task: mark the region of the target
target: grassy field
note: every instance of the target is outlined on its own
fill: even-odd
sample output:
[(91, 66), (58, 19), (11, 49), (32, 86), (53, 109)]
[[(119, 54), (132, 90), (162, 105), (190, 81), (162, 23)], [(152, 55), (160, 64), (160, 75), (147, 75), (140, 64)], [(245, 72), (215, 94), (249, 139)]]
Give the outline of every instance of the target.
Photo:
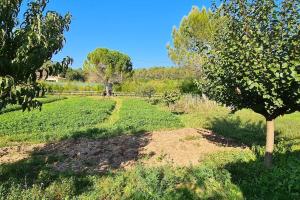
[(10, 112), (0, 115), (0, 143), (2, 146), (10, 143), (19, 142), (43, 142), (57, 140), (69, 137), (79, 130), (83, 130), (94, 127), (97, 124), (102, 122), (109, 117), (110, 113), (114, 108), (116, 102), (109, 100), (103, 100), (88, 98), (70, 98), (65, 100), (55, 102), (44, 105), (42, 111), (35, 110), (31, 112), (24, 112), (20, 111)]
[(173, 167), (169, 166), (151, 167), (140, 165), (129, 170), (117, 170), (102, 174), (75, 173), (71, 171), (63, 172), (54, 171), (50, 166), (63, 158), (55, 155), (45, 155), (37, 152), (27, 159), (13, 163), (0, 165), (0, 200), (9, 199), (147, 199), (300, 199), (300, 153), (299, 149), (300, 125), (300, 112), (278, 118), (276, 122), (277, 134), (274, 161), (275, 167), (270, 170), (265, 169), (262, 164), (264, 152), (264, 120), (258, 115), (248, 110), (243, 110), (231, 115), (228, 109), (209, 103), (198, 104), (190, 109), (188, 113), (177, 115), (171, 113), (161, 105), (152, 106), (141, 99), (119, 98), (113, 99), (91, 98), (84, 98), (76, 97), (43, 105), (43, 111), (24, 112), (18, 111), (11, 112), (0, 115), (1, 144), (6, 145), (17, 141), (40, 142), (57, 140), (72, 137), (90, 137), (94, 138), (109, 137), (122, 134), (132, 134), (144, 131), (175, 129), (183, 127), (205, 128), (213, 130), (218, 134), (232, 138), (249, 146), (252, 151), (231, 152), (222, 152), (208, 156), (200, 165), (192, 167)]
[[(52, 141), (74, 137), (91, 137), (96, 138), (107, 137), (127, 133), (135, 133), (156, 130), (171, 129), (183, 127), (183, 125), (177, 116), (168, 112), (160, 110), (140, 99), (119, 99), (119, 103), (122, 105), (114, 116), (110, 116), (116, 105), (116, 101), (111, 99), (95, 98), (72, 97), (65, 100), (49, 103), (44, 105), (42, 111), (35, 110), (31, 112), (26, 112), (19, 111), (3, 113), (0, 117), (0, 146), (5, 146), (19, 142), (23, 142), (34, 143)], [(113, 123), (109, 124), (101, 123), (109, 117), (115, 117), (119, 118)], [(48, 100), (55, 99), (53, 96)]]
[(125, 130), (132, 132), (140, 132), (157, 130), (170, 129), (179, 128), (184, 126), (183, 124), (177, 116), (169, 112), (163, 111), (157, 108), (142, 100), (138, 99), (124, 99), (120, 113), (120, 118), (116, 125), (121, 127)]
[[(42, 98), (37, 98), (40, 102), (44, 104), (51, 103), (57, 101), (66, 99), (66, 97), (58, 96), (50, 96)], [(22, 110), (22, 107), (19, 105), (8, 105), (7, 107), (0, 111), (0, 114), (14, 111), (21, 110)]]
[[(257, 144), (258, 145), (264, 145), (265, 141), (265, 119), (260, 115), (250, 110), (245, 109), (237, 112), (233, 114), (230, 113), (229, 109), (223, 107), (208, 103), (198, 105), (193, 112), (186, 114), (181, 115), (180, 117), (187, 127), (200, 127), (212, 130), (217, 133), (221, 135), (235, 139), (241, 142), (250, 146)], [(300, 142), (300, 112), (291, 114), (280, 117), (275, 120), (275, 125), (276, 129), (275, 131), (277, 141), (283, 140), (292, 142), (295, 144)]]

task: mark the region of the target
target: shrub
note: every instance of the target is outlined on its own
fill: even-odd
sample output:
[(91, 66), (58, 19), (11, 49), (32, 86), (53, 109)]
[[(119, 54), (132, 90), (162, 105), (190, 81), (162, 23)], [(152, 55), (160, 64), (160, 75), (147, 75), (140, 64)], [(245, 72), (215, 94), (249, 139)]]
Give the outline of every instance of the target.
[(181, 95), (179, 91), (173, 90), (175, 91), (170, 91), (164, 92), (163, 96), (162, 97), (164, 103), (165, 101), (165, 103), (169, 108), (171, 104), (172, 105), (173, 105), (180, 99)]
[(155, 93), (156, 92), (154, 87), (152, 86), (147, 85), (145, 86), (140, 87), (139, 92), (143, 97), (147, 97), (147, 98), (151, 99), (151, 98)]
[(185, 81), (184, 79), (180, 85), (180, 91), (181, 93), (190, 94), (201, 94), (202, 92), (197, 85), (196, 80), (192, 79), (185, 79)]

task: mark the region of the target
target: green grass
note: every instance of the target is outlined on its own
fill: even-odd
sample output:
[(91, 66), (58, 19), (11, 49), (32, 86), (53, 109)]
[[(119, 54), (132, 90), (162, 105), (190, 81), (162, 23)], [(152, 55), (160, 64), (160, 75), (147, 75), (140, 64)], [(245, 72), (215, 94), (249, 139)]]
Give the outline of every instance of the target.
[[(120, 169), (104, 174), (92, 174), (68, 172), (58, 172), (49, 167), (54, 163), (65, 158), (36, 152), (30, 158), (14, 163), (0, 165), (0, 200), (13, 199), (114, 199), (245, 199), (300, 199), (300, 151), (296, 148), (300, 133), (300, 113), (296, 113), (276, 119), (277, 141), (274, 159), (274, 168), (268, 170), (263, 167), (264, 141), (264, 122), (263, 118), (249, 110), (243, 110), (231, 115), (227, 109), (214, 105), (202, 105), (188, 114), (175, 115), (157, 106), (151, 105), (141, 99), (120, 98), (113, 100), (106, 100), (94, 98), (71, 98), (66, 100), (45, 104), (42, 112), (34, 111), (29, 113), (17, 111), (0, 115), (0, 130), (2, 134), (0, 141), (36, 141), (55, 140), (73, 136), (80, 137), (84, 136), (101, 137), (111, 137), (115, 135), (145, 131), (179, 128), (183, 126), (209, 128), (220, 134), (252, 146), (252, 150), (221, 152), (209, 156), (197, 166), (192, 167), (176, 168), (170, 166), (154, 167), (139, 166), (126, 171)], [(295, 146), (289, 146), (278, 138), (292, 143)], [(29, 120), (33, 121), (32, 126)], [(4, 126), (1, 122), (6, 122)]]
[(109, 117), (110, 113), (114, 108), (116, 102), (109, 100), (87, 98), (68, 98), (70, 99), (51, 103), (44, 105), (42, 111), (35, 110), (30, 112), (24, 112), (18, 111), (6, 113), (0, 115), (0, 140), (3, 145), (12, 142), (42, 142), (56, 140), (72, 136), (77, 131), (93, 127), (97, 124), (102, 122)]
[[(167, 111), (163, 111), (141, 99), (127, 99), (107, 100), (96, 98), (73, 97), (66, 100), (45, 104), (41, 112), (37, 110), (29, 112), (24, 112), (18, 111), (5, 113), (0, 115), (1, 124), (0, 125), (0, 146), (14, 144), (17, 142), (25, 142), (32, 143), (54, 141), (66, 138), (72, 137), (76, 138), (81, 137), (103, 138), (128, 133), (138, 133), (148, 131), (179, 128), (184, 126), (177, 116)], [(113, 110), (116, 105), (116, 111)], [(109, 120), (103, 123), (105, 119)], [(112, 116), (110, 116), (113, 111)]]
[(119, 119), (116, 123), (117, 126), (122, 127), (123, 130), (139, 132), (148, 131), (167, 129), (171, 129), (183, 127), (183, 125), (179, 118), (175, 115), (170, 113), (170, 112), (158, 109), (156, 106), (151, 105), (145, 101), (141, 99), (124, 99), (119, 115), (120, 115)]
[[(204, 105), (199, 105), (199, 108), (194, 112), (184, 114), (180, 116), (181, 120), (184, 122), (186, 127), (204, 128), (212, 130), (218, 134), (235, 139), (241, 142), (250, 146), (255, 145), (265, 145), (265, 119), (260, 115), (250, 110), (245, 109), (237, 112), (233, 114), (230, 114), (229, 110), (223, 107), (215, 105), (211, 105), (208, 107)], [(282, 139), (296, 143), (300, 142), (300, 111), (292, 114), (286, 115), (282, 117), (278, 117), (275, 121), (276, 137), (277, 142)]]
[(116, 103), (116, 107), (109, 119), (102, 124), (93, 127), (86, 130), (79, 131), (72, 136), (75, 137), (80, 137), (84, 136), (95, 139), (100, 138), (108, 138), (124, 134), (137, 134), (157, 130), (168, 130), (173, 129), (180, 128), (184, 126), (178, 117), (168, 111), (162, 110), (157, 107), (150, 104), (142, 99), (130, 98), (119, 98), (115, 99)]
[(175, 199), (225, 199), (248, 199), (252, 200), (261, 199), (299, 199), (300, 164), (299, 160), (300, 152), (287, 153), (283, 154), (280, 153), (276, 154), (275, 161), (276, 167), (270, 170), (266, 170), (262, 165), (262, 157), (254, 155), (251, 151), (239, 152), (225, 152), (211, 155), (197, 167), (179, 168), (174, 168), (169, 166), (155, 167), (148, 168), (141, 165), (128, 171), (119, 170), (105, 174), (75, 174), (71, 172), (58, 173), (49, 168), (49, 165), (54, 163), (61, 158), (36, 154), (29, 159), (12, 164), (0, 165), (0, 199), (87, 199), (91, 200), (96, 199)]
[[(56, 96), (48, 95), (50, 96), (48, 96), (41, 98), (37, 98), (37, 100), (44, 104), (51, 103), (57, 101), (66, 99), (66, 97)], [(8, 105), (7, 107), (0, 111), (0, 114), (14, 111), (21, 110), (22, 110), (22, 107), (19, 105)]]

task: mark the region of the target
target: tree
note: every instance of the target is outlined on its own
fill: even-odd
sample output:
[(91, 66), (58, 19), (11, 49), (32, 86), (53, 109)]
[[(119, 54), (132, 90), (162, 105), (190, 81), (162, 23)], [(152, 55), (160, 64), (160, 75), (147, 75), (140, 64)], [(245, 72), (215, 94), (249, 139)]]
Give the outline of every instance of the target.
[(43, 77), (41, 74), (46, 72), (47, 75), (55, 75), (62, 72), (67, 68), (71, 61), (69, 57), (65, 58), (61, 63), (55, 62), (51, 62), (52, 55), (57, 53), (62, 49), (65, 39), (63, 33), (68, 30), (71, 18), (70, 13), (63, 16), (53, 11), (46, 11), (47, 0), (40, 0), (30, 1), (21, 22), (18, 18), (20, 11), (22, 0), (15, 0), (11, 1), (5, 0), (1, 0), (0, 3), (0, 110), (8, 104), (22, 104), (23, 110), (42, 106), (34, 98), (38, 96), (43, 86), (37, 83), (37, 79)]
[(85, 81), (84, 73), (83, 73), (82, 69), (76, 69), (68, 68), (66, 72), (66, 73), (63, 74), (63, 75), (67, 80), (72, 81), (83, 81), (81, 82)]
[(208, 83), (206, 93), (211, 98), (226, 105), (231, 107), (235, 110), (246, 108), (251, 109), (255, 112), (264, 116), (266, 120), (266, 142), (265, 165), (270, 168), (272, 164), (272, 156), (274, 145), (274, 121), (278, 116), (295, 112), (300, 110), (300, 13), (299, 15), (300, 4), (299, 0), (282, 0), (280, 3), (273, 0), (224, 0), (221, 9), (218, 11), (229, 20), (226, 21), (226, 28), (218, 32), (213, 42), (215, 46), (208, 55), (209, 61), (204, 69)]
[(206, 49), (210, 47), (215, 33), (219, 28), (222, 24), (222, 18), (216, 18), (212, 12), (208, 11), (204, 8), (200, 11), (198, 7), (193, 7), (189, 14), (183, 18), (178, 29), (174, 27), (172, 34), (172, 45), (167, 46), (169, 56), (174, 63), (180, 66), (188, 67), (194, 71), (201, 73), (201, 69), (204, 62), (206, 58), (203, 49), (206, 48)]
[(131, 75), (132, 69), (132, 64), (131, 60), (129, 56), (117, 51), (111, 50), (104, 48), (99, 48), (94, 51), (88, 54), (86, 61), (84, 63), (84, 71), (91, 73), (95, 76), (96, 80), (104, 83), (106, 87), (106, 94), (110, 96), (111, 90), (110, 86), (116, 83), (120, 83), (129, 75)]

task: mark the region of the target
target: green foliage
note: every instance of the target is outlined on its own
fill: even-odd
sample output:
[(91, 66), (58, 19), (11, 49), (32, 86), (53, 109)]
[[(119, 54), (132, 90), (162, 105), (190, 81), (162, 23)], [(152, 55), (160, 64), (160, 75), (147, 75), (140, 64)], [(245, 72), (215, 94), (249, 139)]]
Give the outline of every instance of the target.
[(70, 13), (63, 16), (54, 11), (47, 11), (46, 6), (48, 2), (43, 0), (29, 1), (27, 8), (24, 13), (22, 20), (18, 19), (20, 12), (20, 7), (23, 1), (21, 0), (9, 1), (5, 0), (0, 2), (0, 90), (0, 109), (4, 108), (7, 104), (18, 104), (22, 105), (23, 110), (42, 106), (40, 102), (33, 100), (40, 95), (39, 91), (42, 90), (42, 86), (35, 81), (43, 76), (40, 75), (45, 72), (49, 75), (55, 75), (64, 71), (68, 66), (72, 60), (68, 57), (64, 59), (61, 63), (50, 62), (52, 55), (57, 53), (62, 49), (65, 39), (63, 33), (68, 30), (71, 18)]
[(68, 68), (65, 74), (63, 74), (65, 78), (69, 81), (83, 81), (81, 82), (85, 81), (84, 71), (83, 73), (82, 69), (76, 69)]
[[(103, 174), (93, 174), (55, 171), (51, 166), (59, 161), (67, 158), (36, 151), (27, 159), (8, 164), (0, 164), (0, 200), (13, 199), (225, 199), (299, 199), (300, 195), (299, 183), (300, 179), (300, 152), (294, 146), (290, 146), (289, 143), (299, 137), (300, 113), (295, 113), (277, 119), (278, 129), (278, 136), (285, 139), (277, 143), (274, 157), (275, 167), (270, 170), (264, 168), (261, 161), (264, 150), (262, 146), (257, 145), (250, 150), (222, 152), (210, 155), (197, 166), (177, 168), (169, 166), (155, 167), (147, 167), (142, 165), (126, 170), (116, 170)], [(118, 116), (108, 129), (97, 132), (98, 123), (104, 120), (103, 116), (110, 114), (112, 108), (116, 104), (110, 100), (85, 98), (72, 98), (66, 100), (45, 104), (42, 112), (24, 112), (34, 118), (33, 113), (42, 114), (45, 109), (56, 108), (56, 110), (64, 110), (62, 118), (58, 111), (48, 110), (49, 115), (53, 113), (62, 121), (58, 126), (63, 130), (63, 124), (73, 126), (85, 136), (89, 136), (86, 127), (92, 127), (91, 131), (96, 135), (106, 131), (108, 137), (114, 136), (112, 131), (116, 130), (120, 134), (171, 128), (178, 128), (183, 126), (177, 116), (165, 111), (160, 110), (158, 106), (153, 106), (141, 99), (116, 99), (120, 107), (118, 112), (112, 112)], [(261, 140), (253, 136), (262, 134), (264, 127), (258, 127), (254, 125), (264, 119), (250, 110), (243, 110), (230, 115), (228, 109), (213, 104), (205, 105), (201, 104), (200, 108), (189, 114), (194, 116), (188, 120), (196, 119), (200, 123), (207, 122), (207, 128), (212, 128), (226, 120), (226, 126), (218, 130), (218, 134), (229, 136), (240, 136), (235, 138), (237, 142), (243, 142), (250, 137), (249, 145)], [(75, 116), (74, 112), (94, 122), (89, 123), (82, 119), (85, 123), (81, 129), (68, 115)], [(0, 115), (1, 122), (6, 118), (1, 116), (14, 116), (14, 118), (19, 119), (18, 115), (23, 113), (18, 111)], [(31, 133), (27, 132), (27, 141), (35, 140)], [(64, 137), (56, 134), (52, 141)], [(239, 118), (241, 123), (229, 124)], [(14, 137), (9, 137), (9, 141), (14, 141)], [(212, 123), (219, 118), (222, 118), (216, 123)], [(55, 118), (48, 115), (49, 120)], [(22, 126), (23, 121), (16, 126)], [(78, 131), (72, 131), (75, 135)], [(14, 112), (14, 115), (7, 115)], [(15, 121), (10, 117), (10, 121)], [(63, 121), (65, 117), (68, 121)], [(1, 137), (1, 141), (5, 138)]]
[(163, 102), (168, 106), (175, 104), (179, 99), (180, 99), (181, 95), (179, 91), (168, 91), (164, 92), (164, 93), (162, 97)]
[(183, 125), (178, 118), (178, 117), (166, 111), (163, 111), (141, 99), (125, 99), (123, 103), (122, 102), (122, 107), (120, 111), (120, 118), (115, 125), (123, 130), (131, 132), (139, 132), (156, 130), (163, 129), (169, 129), (182, 127)]
[(275, 167), (270, 170), (265, 169), (265, 167), (261, 164), (263, 159), (262, 157), (258, 157), (258, 159), (253, 161), (247, 162), (237, 162), (228, 164), (226, 167), (232, 175), (232, 182), (238, 185), (241, 189), (245, 197), (249, 197), (246, 199), (298, 199), (300, 196), (300, 189), (299, 185), (300, 177), (298, 174), (300, 174), (300, 168), (299, 166), (300, 162), (299, 157), (300, 155), (298, 150), (294, 152), (288, 152), (284, 154), (275, 153), (275, 157), (274, 162), (276, 163), (276, 167)]
[(106, 84), (107, 83), (121, 82), (131, 73), (132, 69), (132, 64), (131, 60), (129, 56), (118, 51), (111, 50), (104, 48), (99, 48), (88, 54), (86, 61), (84, 63), (84, 71), (91, 74), (91, 75), (95, 76), (96, 81), (101, 81)]
[(115, 107), (115, 102), (108, 100), (103, 100), (88, 98), (69, 98), (69, 99), (47, 104), (46, 103), (41, 112), (37, 111), (27, 112), (11, 112), (0, 115), (0, 136), (2, 145), (13, 141), (26, 142), (24, 141), (33, 142), (39, 142), (52, 140), (56, 140), (74, 135), (78, 130), (90, 128), (103, 121), (110, 115), (110, 111)]
[(180, 91), (181, 93), (190, 94), (202, 94), (202, 92), (198, 86), (197, 83), (195, 79), (189, 78), (191, 79), (187, 79), (183, 80), (180, 86)]
[(161, 98), (152, 98), (148, 100), (149, 103), (153, 105), (157, 105), (157, 104), (161, 103)]
[(139, 69), (135, 69), (133, 72), (133, 74), (132, 79), (135, 80), (139, 81), (139, 80), (143, 81), (156, 80), (178, 80), (190, 78), (195, 77), (196, 79), (196, 75), (192, 71), (187, 68), (183, 67), (150, 67), (152, 68)]
[[(56, 96), (49, 96), (45, 97), (36, 99), (43, 104), (51, 103), (57, 101), (66, 99), (66, 97)], [(0, 114), (14, 111), (21, 110), (22, 110), (22, 107), (19, 105), (8, 105), (7, 107), (0, 112)]]
[(139, 93), (139, 89), (142, 88), (148, 87), (152, 87), (155, 89), (156, 93), (162, 93), (166, 91), (177, 90), (179, 90), (181, 82), (183, 81), (179, 80), (175, 80), (166, 79), (162, 80), (127, 80), (124, 82), (119, 86), (115, 87), (116, 91), (129, 92)]
[[(262, 148), (264, 144), (265, 134), (265, 130), (264, 117), (248, 109), (243, 109), (232, 114), (228, 108), (220, 106), (210, 101), (201, 101), (195, 102), (191, 99), (185, 99), (186, 103), (189, 102), (185, 107), (186, 113), (180, 116), (180, 117), (186, 127), (203, 128), (211, 130), (219, 135), (229, 138), (231, 138), (238, 142), (243, 143), (249, 146), (258, 145)], [(300, 143), (299, 135), (300, 137), (300, 111), (295, 113), (286, 115), (282, 117), (278, 117), (275, 121), (276, 125), (275, 139), (275, 143), (277, 143), (283, 139), (288, 141), (288, 145), (292, 144), (296, 145), (295, 148), (300, 149), (300, 146), (295, 144)]]
[(220, 11), (227, 19), (226, 28), (218, 32), (213, 43), (213, 48), (209, 56), (209, 61), (205, 68), (207, 79), (206, 93), (211, 98), (226, 105), (231, 107), (235, 110), (246, 108), (251, 109), (270, 120), (287, 113), (291, 113), (300, 110), (300, 77), (299, 68), (300, 52), (299, 45), (300, 37), (299, 33), (300, 19), (300, 2), (293, 0), (286, 0), (276, 3), (272, 0), (252, 1), (229, 1), (225, 0)]
[(143, 96), (148, 98), (151, 99), (151, 98), (155, 93), (156, 92), (154, 87), (149, 85), (145, 85), (147, 86), (141, 86), (139, 89), (139, 93)]
[(78, 81), (69, 81), (67, 82), (59, 82), (55, 83), (51, 82), (44, 82), (45, 87), (49, 93), (53, 92), (54, 91), (59, 92), (63, 92), (80, 91), (95, 91), (102, 92), (104, 89), (103, 85), (98, 83), (76, 82)]
[(31, 158), (27, 160), (12, 164), (0, 165), (0, 199), (113, 199), (225, 199), (294, 199), (298, 199), (300, 195), (299, 180), (299, 152), (291, 152), (284, 155), (280, 154), (276, 154), (276, 159), (277, 167), (270, 170), (264, 169), (260, 161), (261, 157), (256, 157), (249, 151), (245, 152), (225, 152), (211, 155), (197, 167), (183, 168), (173, 168), (168, 166), (148, 168), (141, 166), (125, 171), (120, 170), (102, 175), (95, 175), (67, 173), (61, 173), (54, 171), (47, 166), (56, 162), (58, 158), (45, 159), (44, 155), (35, 155)]
[(190, 67), (190, 70), (194, 71), (194, 73), (201, 72), (202, 65), (206, 61), (203, 50), (204, 49), (210, 48), (211, 42), (213, 41), (213, 37), (216, 31), (222, 26), (223, 22), (222, 18), (216, 18), (212, 12), (208, 11), (204, 8), (200, 11), (198, 7), (193, 7), (189, 14), (183, 18), (178, 29), (174, 28), (172, 34), (172, 45), (167, 45), (169, 56), (173, 62), (180, 66)]
[(89, 98), (76, 97), (48, 104), (45, 104), (41, 112), (36, 111), (23, 113), (18, 111), (1, 114), (0, 117), (1, 122), (0, 127), (0, 137), (1, 141), (0, 146), (8, 145), (12, 142), (39, 142), (56, 140), (83, 135), (94, 138), (111, 137), (115, 135), (123, 134), (124, 132), (133, 133), (145, 131), (149, 131), (163, 129), (178, 128), (183, 126), (178, 117), (166, 111), (160, 110), (141, 99), (124, 99), (120, 110), (118, 114), (118, 118), (115, 123), (105, 126), (101, 124), (108, 117), (115, 106), (115, 102), (108, 100), (101, 100), (97, 98)]

